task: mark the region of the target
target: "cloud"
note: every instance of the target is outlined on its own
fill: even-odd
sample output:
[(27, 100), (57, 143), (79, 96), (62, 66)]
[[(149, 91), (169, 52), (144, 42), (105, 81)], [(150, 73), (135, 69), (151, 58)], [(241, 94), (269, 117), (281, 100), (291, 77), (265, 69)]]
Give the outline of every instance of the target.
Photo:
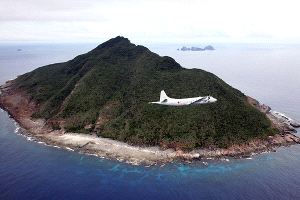
[(266, 0), (239, 1), (231, 0), (187, 0), (183, 1), (179, 0), (175, 1), (169, 0), (100, 0), (71, 0), (2, 0), (0, 3), (0, 25), (1, 31), (0, 36), (0, 40), (28, 40), (89, 41), (93, 40), (97, 41), (103, 38), (108, 39), (120, 35), (127, 37), (136, 41), (165, 41), (169, 42), (176, 41), (200, 40), (206, 38), (210, 40), (217, 40), (221, 38), (225, 40), (256, 40), (256, 38), (296, 38), (300, 39), (300, 31), (297, 25), (299, 22), (297, 7), (294, 1), (290, 0), (286, 0), (283, 2), (277, 2)]
[(0, 9), (1, 21), (104, 21), (108, 19), (101, 13), (94, 9), (98, 7), (97, 1), (81, 1), (77, 0), (73, 1), (65, 0), (42, 0), (44, 1), (36, 0), (5, 0), (0, 2)]

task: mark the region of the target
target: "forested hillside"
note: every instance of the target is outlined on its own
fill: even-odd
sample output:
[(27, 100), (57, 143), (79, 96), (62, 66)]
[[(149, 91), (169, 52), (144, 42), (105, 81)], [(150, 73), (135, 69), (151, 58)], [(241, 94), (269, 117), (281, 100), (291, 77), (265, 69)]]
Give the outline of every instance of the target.
[[(228, 144), (246, 142), (253, 138), (264, 138), (268, 135), (273, 135), (275, 131), (270, 128), (270, 122), (265, 115), (247, 103), (245, 95), (227, 84), (215, 75), (200, 69), (184, 69), (173, 59), (169, 57), (162, 57), (150, 51), (146, 47), (133, 45), (128, 39), (121, 37), (116, 37), (100, 45), (88, 53), (81, 55), (67, 62), (45, 66), (20, 76), (16, 80), (18, 89), (26, 91), (27, 96), (41, 105), (38, 112), (31, 117), (44, 118), (55, 128), (63, 128), (68, 131), (89, 133), (93, 132), (103, 137), (107, 137), (139, 145), (158, 145), (166, 147), (179, 147), (187, 149), (206, 147), (210, 145), (215, 145), (226, 148)], [(184, 98), (210, 95), (219, 100), (215, 103), (195, 106), (174, 107), (151, 104), (147, 102), (158, 101), (161, 90), (165, 90), (168, 96), (175, 98)]]

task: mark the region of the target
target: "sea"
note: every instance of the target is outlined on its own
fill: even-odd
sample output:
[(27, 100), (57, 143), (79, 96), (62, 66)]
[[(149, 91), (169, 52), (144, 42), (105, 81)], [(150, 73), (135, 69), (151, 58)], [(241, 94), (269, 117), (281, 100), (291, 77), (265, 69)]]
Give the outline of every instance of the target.
[[(83, 154), (66, 149), (53, 146), (48, 146), (23, 135), (22, 130), (14, 120), (4, 111), (0, 109), (0, 199), (300, 199), (300, 145), (296, 144), (289, 147), (278, 147), (275, 152), (265, 152), (238, 159), (230, 158), (215, 159), (210, 158), (194, 161), (190, 164), (177, 162), (150, 166), (129, 164), (125, 162)], [(269, 106), (278, 114), (286, 117), (289, 121), (300, 123), (300, 44), (244, 44), (218, 43), (208, 44), (204, 43), (186, 44), (155, 44), (147, 43), (142, 45), (161, 56), (170, 56), (185, 68), (198, 68), (213, 73), (233, 87)], [(83, 44), (61, 43), (15, 43), (0, 43), (0, 84), (39, 67), (50, 64), (67, 61), (80, 54), (85, 53), (99, 45), (94, 43)], [(178, 51), (182, 46), (202, 48), (210, 44), (216, 49), (213, 51)], [(300, 136), (298, 128), (295, 135)]]

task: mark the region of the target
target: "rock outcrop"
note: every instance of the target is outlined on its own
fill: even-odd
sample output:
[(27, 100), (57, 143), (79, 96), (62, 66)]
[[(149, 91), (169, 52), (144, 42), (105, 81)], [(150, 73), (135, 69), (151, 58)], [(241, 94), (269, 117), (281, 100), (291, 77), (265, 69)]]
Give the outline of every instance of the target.
[(252, 97), (247, 96), (247, 102), (254, 106), (255, 107), (262, 112), (265, 113), (269, 112), (271, 109), (270, 107), (264, 104), (262, 106), (256, 99), (250, 98)]
[[(188, 48), (184, 46), (184, 47), (181, 48), (181, 51), (200, 51), (211, 50), (215, 50), (212, 46), (208, 45), (210, 46), (206, 46), (203, 50), (203, 48), (195, 47)], [(178, 48), (177, 50), (179, 50)]]
[(291, 126), (296, 127), (300, 127), (300, 124), (296, 123), (290, 123)]
[(270, 107), (264, 104), (262, 105), (256, 100), (248, 96), (247, 97), (247, 102), (251, 104), (251, 105), (255, 107), (259, 110), (264, 113), (266, 113), (266, 115), (270, 120), (272, 123), (272, 128), (277, 128), (279, 129), (279, 133), (283, 136), (286, 134), (291, 134), (297, 132), (295, 129), (291, 128), (288, 124), (284, 123), (284, 121), (276, 117), (270, 113), (271, 109)]
[(9, 81), (0, 87), (1, 91), (0, 98), (0, 107), (7, 111), (23, 128), (28, 129), (32, 127), (32, 123), (28, 123), (28, 120), (32, 114), (36, 112), (39, 106), (33, 101), (32, 100), (25, 97), (26, 96), (24, 92), (14, 89), (14, 83), (13, 81)]
[(206, 50), (215, 50), (212, 46), (208, 45), (210, 46), (207, 46), (203, 49)]

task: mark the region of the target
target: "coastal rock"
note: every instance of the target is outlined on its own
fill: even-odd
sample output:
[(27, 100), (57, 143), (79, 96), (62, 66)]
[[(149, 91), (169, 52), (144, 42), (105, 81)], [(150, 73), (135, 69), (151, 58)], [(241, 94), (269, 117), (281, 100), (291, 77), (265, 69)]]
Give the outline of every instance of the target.
[(259, 110), (264, 113), (266, 113), (270, 111), (271, 109), (270, 107), (264, 104), (262, 105), (255, 99), (251, 98), (253, 97), (247, 96), (247, 102), (258, 109)]
[(84, 130), (91, 129), (93, 125), (91, 124), (87, 125), (83, 128), (86, 129)]
[(207, 46), (203, 49), (206, 50), (215, 50), (210, 44), (209, 46)]
[[(181, 48), (181, 51), (200, 51), (211, 50), (215, 50), (212, 46), (208, 45), (210, 46), (206, 46), (203, 50), (203, 48), (195, 47), (188, 48), (184, 46)], [(178, 48), (177, 50), (179, 50)]]
[[(24, 96), (27, 95), (23, 92), (13, 89), (13, 85), (14, 85), (13, 81), (9, 81), (5, 83), (7, 84), (2, 85), (0, 89), (1, 89), (0, 100), (0, 107), (6, 110), (23, 128), (28, 129), (32, 128), (32, 124), (35, 128), (34, 124), (38, 123), (42, 123), (44, 127), (44, 122), (40, 122), (44, 120), (35, 120), (31, 119), (31, 115), (37, 111), (38, 105), (33, 101), (32, 101)], [(32, 123), (27, 121), (31, 121), (34, 123)]]
[(8, 94), (11, 90), (12, 82), (13, 81), (7, 81), (6, 83), (0, 86), (0, 91), (1, 89), (2, 95)]
[(196, 47), (191, 47), (191, 51), (204, 51), (204, 49)]
[(300, 125), (297, 123), (290, 123), (291, 126), (296, 127), (300, 127)]
[(181, 48), (181, 51), (187, 51), (191, 49), (189, 48), (188, 48), (184, 46), (184, 47)]

